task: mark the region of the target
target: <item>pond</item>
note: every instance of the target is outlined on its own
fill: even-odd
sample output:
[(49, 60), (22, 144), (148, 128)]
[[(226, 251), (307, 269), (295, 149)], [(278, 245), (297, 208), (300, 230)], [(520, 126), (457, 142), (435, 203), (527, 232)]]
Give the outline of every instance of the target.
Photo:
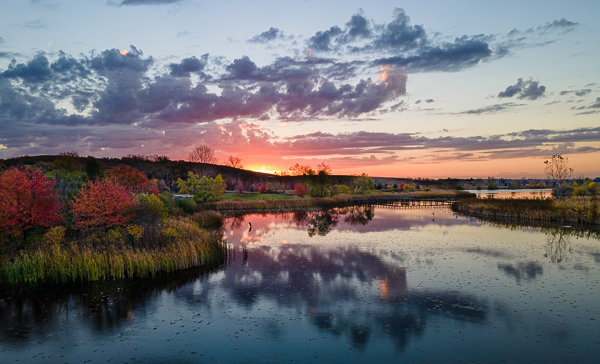
[(478, 198), (486, 198), (490, 197), (497, 198), (553, 198), (552, 189), (499, 189), (497, 190), (466, 190), (468, 192), (476, 194)]
[(321, 212), (250, 215), (228, 219), (223, 231), (236, 253), (225, 266), (207, 270), (190, 270), (155, 278), (73, 284), (3, 287), (0, 296), (0, 362), (55, 363), (108, 362), (112, 363), (297, 362), (309, 363), (397, 362), (403, 359), (418, 362), (597, 362), (600, 349), (600, 241), (590, 235), (530, 228), (507, 228), (454, 214), (445, 208), (413, 208), (354, 207)]

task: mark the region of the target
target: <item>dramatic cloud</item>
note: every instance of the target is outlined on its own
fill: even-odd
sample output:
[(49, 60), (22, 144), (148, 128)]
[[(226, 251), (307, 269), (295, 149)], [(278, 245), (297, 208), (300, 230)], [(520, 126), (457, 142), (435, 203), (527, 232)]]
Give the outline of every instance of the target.
[(406, 68), (407, 72), (431, 72), (436, 71), (453, 72), (472, 67), (489, 58), (492, 53), (488, 44), (477, 37), (469, 38), (465, 37), (456, 39), (454, 43), (447, 43), (434, 47), (424, 47), (419, 54), (405, 57), (401, 56), (397, 56), (377, 59), (373, 63), (376, 65), (393, 65)]
[(274, 40), (283, 38), (283, 32), (276, 28), (271, 27), (269, 30), (262, 33), (251, 38), (248, 42), (253, 43), (263, 43), (261, 44), (267, 43)]
[(507, 87), (506, 90), (499, 93), (498, 96), (500, 98), (512, 97), (516, 95), (518, 99), (535, 100), (543, 96), (547, 87), (541, 85), (536, 81), (531, 80), (525, 81), (521, 78), (519, 78), (516, 84)]
[[(175, 127), (182, 129), (201, 123), (211, 123), (218, 120), (246, 118), (260, 121), (275, 117), (281, 120), (292, 121), (323, 118), (355, 118), (374, 111), (386, 112), (386, 103), (391, 102), (406, 94), (406, 75), (391, 67), (382, 67), (378, 80), (364, 79), (351, 82), (344, 76), (353, 66), (327, 59), (315, 58), (295, 59), (283, 57), (264, 67), (259, 67), (246, 56), (225, 65), (223, 74), (207, 74), (208, 55), (187, 58), (168, 65), (167, 73), (162, 73), (152, 57), (145, 57), (141, 51), (132, 46), (128, 52), (113, 49), (76, 58), (60, 52), (54, 62), (42, 53), (25, 62), (11, 62), (6, 70), (0, 72), (0, 144), (4, 148), (25, 148), (30, 145), (52, 147), (53, 145), (72, 142), (66, 136), (72, 136), (76, 140), (87, 140), (87, 146), (100, 145), (91, 140), (101, 140), (106, 143), (105, 147), (113, 148), (118, 144), (125, 148), (143, 144), (136, 138), (129, 137), (129, 142), (116, 138), (99, 138), (100, 134), (122, 128), (133, 130), (152, 139)], [(50, 137), (59, 130), (65, 135)], [(338, 77), (328, 78), (328, 74), (334, 74)], [(191, 78), (192, 73), (201, 78)], [(218, 87), (220, 92), (214, 92), (214, 87)], [(121, 130), (120, 136), (127, 134)]]

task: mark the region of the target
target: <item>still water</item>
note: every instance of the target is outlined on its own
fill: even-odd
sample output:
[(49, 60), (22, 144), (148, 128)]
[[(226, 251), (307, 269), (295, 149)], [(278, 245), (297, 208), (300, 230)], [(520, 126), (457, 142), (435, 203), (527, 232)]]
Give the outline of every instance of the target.
[(227, 220), (224, 233), (237, 254), (226, 266), (209, 271), (191, 270), (153, 279), (5, 288), (0, 295), (0, 363), (77, 363), (98, 362), (121, 363), (184, 363), (301, 362), (306, 363), (397, 362), (403, 359), (413, 362), (552, 362), (587, 363), (600, 362), (600, 240), (558, 231), (500, 227), (450, 213), (444, 209), (400, 209), (357, 207), (324, 212), (251, 215)]

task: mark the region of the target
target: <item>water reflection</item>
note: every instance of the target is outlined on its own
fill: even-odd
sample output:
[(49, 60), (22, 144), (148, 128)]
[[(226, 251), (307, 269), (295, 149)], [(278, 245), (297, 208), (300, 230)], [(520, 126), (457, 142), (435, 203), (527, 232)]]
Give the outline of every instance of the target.
[[(530, 229), (493, 225), (455, 215), (447, 210), (396, 210), (365, 207), (273, 215), (257, 214), (227, 219), (224, 233), (238, 255), (225, 267), (209, 271), (192, 270), (150, 279), (51, 285), (2, 287), (0, 299), (0, 361), (26, 360), (43, 351), (54, 355), (64, 347), (71, 348), (64, 360), (125, 361), (165, 362), (210, 361), (231, 362), (300, 361), (351, 362), (369, 361), (394, 362), (400, 357), (419, 362), (477, 361), (482, 362), (506, 361), (524, 362), (550, 357), (558, 361), (591, 361), (597, 358), (595, 341), (599, 333), (592, 320), (600, 314), (596, 303), (600, 251), (597, 241), (582, 239), (575, 244), (564, 242), (571, 231)], [(573, 348), (564, 352), (565, 345)]]
[(557, 229), (549, 234), (548, 240), (545, 248), (545, 252), (544, 257), (549, 257), (552, 263), (560, 263), (567, 258), (568, 254), (573, 250), (571, 242), (567, 235), (563, 229)]
[(219, 266), (208, 269), (191, 269), (170, 274), (163, 274), (151, 279), (131, 279), (91, 282), (81, 282), (66, 284), (28, 284), (0, 286), (0, 339), (9, 342), (26, 342), (41, 339), (50, 332), (60, 332), (62, 321), (70, 316), (80, 318), (80, 325), (99, 334), (105, 334), (128, 325), (127, 321), (135, 318), (145, 307), (147, 302), (155, 299), (165, 293), (174, 292), (191, 283), (204, 280), (220, 268)]

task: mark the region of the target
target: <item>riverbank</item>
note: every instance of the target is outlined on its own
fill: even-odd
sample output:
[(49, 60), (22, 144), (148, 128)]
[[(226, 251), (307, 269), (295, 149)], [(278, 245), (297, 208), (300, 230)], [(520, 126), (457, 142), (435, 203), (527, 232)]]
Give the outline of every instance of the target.
[(93, 281), (105, 279), (119, 279), (127, 277), (152, 277), (160, 273), (167, 273), (187, 268), (226, 263), (227, 249), (220, 233), (203, 230), (190, 218), (169, 218), (163, 222), (161, 229), (156, 229), (152, 241), (140, 241), (140, 235), (132, 229), (114, 229), (103, 233), (97, 232), (84, 236), (65, 237), (63, 228), (56, 228), (45, 235), (44, 240), (26, 249), (20, 250), (7, 260), (0, 271), (0, 282), (14, 283), (23, 282), (46, 282)]
[[(168, 198), (162, 199), (170, 206), (163, 206), (162, 202), (155, 208), (146, 207), (138, 211), (137, 219), (145, 225), (133, 225), (116, 226), (104, 231), (80, 231), (57, 226), (45, 231), (40, 231), (40, 235), (23, 240), (14, 239), (3, 249), (6, 254), (0, 254), (0, 282), (16, 283), (21, 282), (63, 282), (88, 280), (119, 279), (127, 277), (146, 277), (209, 264), (223, 264), (227, 258), (227, 252), (221, 233), (211, 230), (222, 226), (224, 216), (236, 215), (253, 212), (272, 213), (362, 205), (384, 204), (402, 201), (440, 201), (444, 203), (459, 200), (473, 196), (467, 192), (454, 191), (450, 192), (421, 192), (369, 195), (349, 195), (320, 198), (303, 198), (276, 200), (224, 200), (210, 203), (196, 204), (190, 199), (175, 202)], [(146, 216), (152, 209), (154, 218), (150, 219)]]
[(575, 197), (563, 200), (545, 199), (476, 199), (472, 198), (456, 201), (451, 206), (452, 210), (466, 215), (486, 219), (523, 222), (523, 223), (532, 222), (547, 224), (567, 224), (600, 225), (600, 207), (597, 199), (589, 197)]
[(304, 209), (341, 207), (365, 204), (381, 204), (402, 201), (422, 201), (426, 200), (457, 201), (467, 198), (473, 197), (475, 195), (462, 191), (453, 191), (449, 192), (419, 192), (388, 194), (366, 195), (346, 195), (330, 197), (312, 198), (302, 198), (279, 200), (252, 200), (248, 201), (230, 200), (224, 200), (198, 205), (197, 209), (212, 210), (227, 213), (233, 212), (237, 213), (254, 212), (284, 212), (295, 211)]

